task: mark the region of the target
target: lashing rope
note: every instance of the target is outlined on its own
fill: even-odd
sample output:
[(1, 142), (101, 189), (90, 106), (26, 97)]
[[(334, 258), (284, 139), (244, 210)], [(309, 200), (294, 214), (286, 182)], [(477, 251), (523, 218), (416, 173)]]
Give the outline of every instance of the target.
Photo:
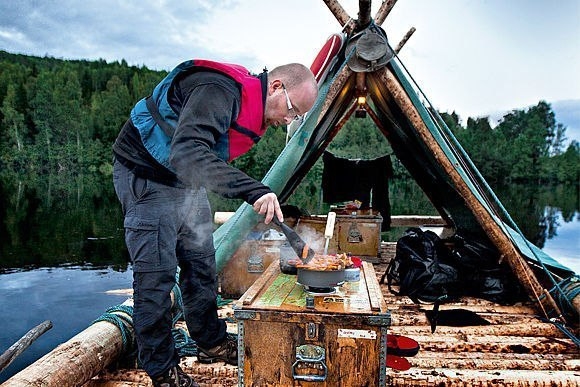
[[(123, 352), (127, 352), (135, 348), (135, 342), (133, 334), (133, 323), (132, 319), (133, 313), (133, 307), (128, 305), (117, 305), (107, 309), (105, 313), (91, 323), (92, 325), (98, 322), (105, 321), (113, 324), (119, 328), (122, 338), (122, 344)], [(120, 313), (114, 313), (116, 312), (122, 312)]]
[[(133, 333), (134, 329), (132, 317), (133, 315), (133, 307), (128, 305), (118, 305), (109, 308), (101, 316), (94, 320), (91, 324), (92, 325), (98, 322), (105, 321), (117, 326), (120, 331), (122, 339), (122, 347), (123, 353), (129, 353), (136, 348), (134, 335)], [(196, 356), (198, 352), (196, 343), (189, 335), (185, 329), (175, 327), (176, 323), (184, 318), (183, 305), (183, 300), (179, 286), (176, 285), (173, 290), (175, 299), (172, 311), (173, 316), (172, 321), (173, 324), (172, 333), (175, 345), (180, 357), (191, 356)], [(217, 307), (222, 307), (232, 302), (232, 300), (223, 299), (220, 294), (217, 297)], [(225, 321), (232, 322), (231, 318)]]
[[(197, 356), (198, 352), (197, 343), (189, 335), (185, 329), (175, 327), (178, 321), (184, 319), (184, 309), (181, 291), (178, 285), (176, 284), (173, 289), (174, 299), (174, 308), (172, 309), (173, 317), (173, 325), (172, 334), (175, 345), (176, 348), (180, 357), (191, 356)], [(232, 302), (232, 300), (227, 300), (218, 295), (217, 298), (217, 307), (219, 308)]]

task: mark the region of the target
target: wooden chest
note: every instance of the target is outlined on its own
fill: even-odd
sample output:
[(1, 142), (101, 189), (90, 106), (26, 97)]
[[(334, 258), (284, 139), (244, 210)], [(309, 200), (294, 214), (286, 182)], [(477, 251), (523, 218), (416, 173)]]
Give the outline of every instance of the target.
[[(358, 256), (368, 261), (374, 262), (377, 258), (380, 250), (382, 217), (378, 214), (363, 214), (359, 212), (355, 212), (349, 215), (337, 214), (334, 229), (333, 237), (330, 241), (328, 250), (330, 254), (341, 253), (349, 253), (353, 255)], [(308, 243), (313, 245), (315, 251), (322, 251), (324, 246), (324, 233), (326, 225), (327, 216), (317, 215), (301, 217), (296, 229), (297, 231)]]
[(301, 285), (296, 283), (296, 276), (279, 273), (279, 262), (273, 262), (265, 272), (236, 303), (233, 313), (238, 322), (239, 386), (306, 386), (319, 387), (386, 386), (386, 337), (390, 319), (373, 266), (364, 261), (359, 282), (347, 282), (332, 294), (326, 295), (307, 293)]
[(221, 271), (220, 276), (220, 293), (225, 298), (238, 298), (261, 276), (271, 263), (278, 260), (280, 256), (280, 246), (286, 240), (245, 240)]

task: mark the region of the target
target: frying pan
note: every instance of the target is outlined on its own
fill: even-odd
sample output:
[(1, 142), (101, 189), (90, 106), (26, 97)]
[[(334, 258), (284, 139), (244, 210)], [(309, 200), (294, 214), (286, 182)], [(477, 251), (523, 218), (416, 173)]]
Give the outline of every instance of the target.
[(305, 286), (313, 288), (331, 288), (342, 285), (345, 280), (345, 273), (344, 269), (336, 270), (328, 270), (324, 271), (320, 270), (312, 270), (305, 268), (298, 268), (297, 273), (297, 282)]

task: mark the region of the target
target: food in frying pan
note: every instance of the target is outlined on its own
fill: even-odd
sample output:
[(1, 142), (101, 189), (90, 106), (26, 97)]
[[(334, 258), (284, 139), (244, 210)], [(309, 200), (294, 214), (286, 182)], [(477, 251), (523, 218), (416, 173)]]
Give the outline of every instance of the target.
[(350, 257), (346, 253), (342, 253), (337, 255), (331, 255), (315, 254), (312, 260), (306, 264), (299, 260), (294, 260), (289, 263), (294, 263), (297, 268), (309, 270), (320, 271), (342, 270), (348, 267), (354, 265)]

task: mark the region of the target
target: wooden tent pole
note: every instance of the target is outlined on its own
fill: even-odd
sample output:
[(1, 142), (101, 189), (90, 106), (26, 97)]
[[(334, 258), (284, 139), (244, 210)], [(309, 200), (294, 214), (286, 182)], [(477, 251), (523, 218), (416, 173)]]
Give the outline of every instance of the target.
[(371, 0), (359, 0), (359, 4), (358, 23), (359, 28), (365, 28), (370, 24), (371, 20)]
[(375, 16), (375, 23), (378, 25), (382, 25), (382, 24), (394, 6), (396, 4), (397, 0), (383, 0), (380, 7)]
[(344, 31), (349, 33), (355, 30), (356, 24), (355, 20), (352, 19), (340, 4), (337, 0), (323, 0), (331, 12), (335, 17), (339, 23), (343, 28)]
[(416, 28), (415, 27), (411, 27), (410, 30), (409, 30), (398, 44), (396, 48), (395, 49), (395, 53), (397, 53), (398, 54), (403, 47), (416, 30)]
[(342, 91), (348, 81), (353, 74), (353, 72), (348, 66), (344, 66), (341, 70), (336, 76), (333, 82), (330, 86), (322, 108), (318, 118), (317, 125), (326, 114), (332, 103)]
[(386, 86), (397, 104), (412, 124), (425, 143), (433, 153), (435, 158), (452, 180), (456, 188), (484, 230), (496, 245), (518, 278), (522, 279), (522, 284), (530, 296), (538, 302), (546, 317), (554, 317), (548, 312), (552, 310), (557, 312), (558, 317), (562, 317), (561, 311), (547, 291), (540, 284), (532, 270), (518, 252), (509, 238), (495, 223), (495, 221), (479, 202), (433, 137), (429, 130), (403, 88), (390, 70), (386, 68), (382, 71), (374, 72)]

